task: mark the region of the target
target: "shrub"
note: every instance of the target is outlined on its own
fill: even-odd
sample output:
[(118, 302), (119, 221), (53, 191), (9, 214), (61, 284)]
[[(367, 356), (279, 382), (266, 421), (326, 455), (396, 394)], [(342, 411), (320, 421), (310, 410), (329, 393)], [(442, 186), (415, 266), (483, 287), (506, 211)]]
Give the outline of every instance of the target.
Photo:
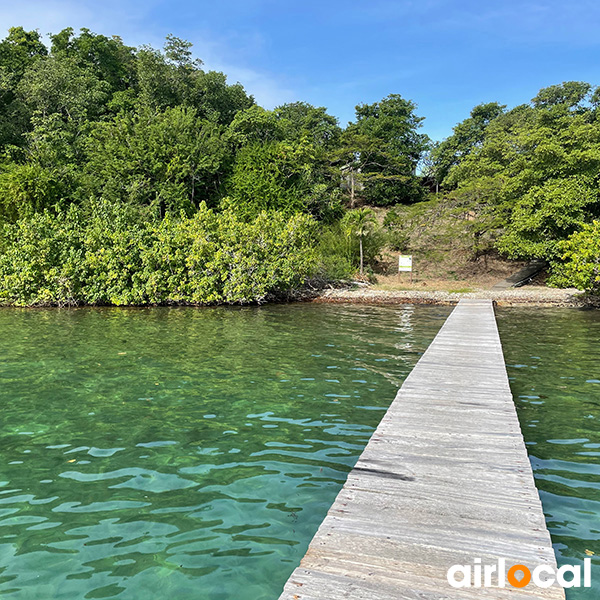
[(562, 251), (562, 262), (553, 264), (553, 272), (550, 283), (559, 287), (565, 287), (572, 286), (593, 293), (600, 293), (600, 221), (595, 221), (590, 224), (585, 224), (581, 230), (573, 234), (559, 246)]
[(352, 243), (358, 244), (358, 241), (345, 235), (338, 224), (328, 227), (323, 227), (319, 240), (317, 251), (319, 258), (319, 273), (324, 279), (333, 281), (337, 280), (350, 279), (355, 274), (356, 268), (352, 261), (353, 253)]
[(167, 218), (159, 222), (140, 222), (128, 207), (99, 203), (90, 216), (73, 206), (66, 212), (55, 214), (44, 212), (5, 226), (2, 232), (0, 260), (0, 302), (13, 305), (138, 304), (190, 303), (195, 304), (260, 302), (270, 294), (296, 287), (316, 270), (316, 254), (314, 250), (314, 220), (305, 214), (288, 217), (276, 212), (261, 213), (250, 222), (243, 221), (230, 211), (215, 213), (202, 204), (194, 217)]

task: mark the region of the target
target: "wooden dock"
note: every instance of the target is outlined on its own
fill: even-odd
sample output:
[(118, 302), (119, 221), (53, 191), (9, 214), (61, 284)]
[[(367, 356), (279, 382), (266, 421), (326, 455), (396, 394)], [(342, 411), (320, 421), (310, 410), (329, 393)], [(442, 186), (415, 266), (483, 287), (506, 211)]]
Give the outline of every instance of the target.
[(557, 566), (512, 398), (492, 304), (490, 300), (461, 300), (403, 385), (348, 478), (311, 543), (304, 558), (287, 583), (279, 600), (400, 600), (541, 599), (562, 600), (565, 592), (558, 585), (543, 589), (531, 583), (523, 588), (453, 588), (447, 581), (447, 571), (453, 564), (474, 565), (474, 558), (491, 565), (504, 557), (507, 567), (520, 563), (531, 569), (541, 564)]

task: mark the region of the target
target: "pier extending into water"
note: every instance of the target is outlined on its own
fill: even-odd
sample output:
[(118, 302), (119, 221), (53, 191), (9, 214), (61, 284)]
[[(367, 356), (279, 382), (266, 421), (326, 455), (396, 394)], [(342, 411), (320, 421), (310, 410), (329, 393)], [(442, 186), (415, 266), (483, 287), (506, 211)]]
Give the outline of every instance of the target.
[(400, 600), (539, 599), (564, 600), (564, 591), (557, 585), (544, 589), (531, 585), (521, 588), (454, 588), (447, 582), (447, 570), (453, 565), (473, 565), (476, 558), (484, 565), (492, 565), (505, 558), (507, 567), (521, 563), (532, 570), (539, 565), (557, 566), (508, 382), (503, 355), (491, 300), (461, 300), (407, 379), (359, 459), (311, 543), (304, 558), (287, 583), (279, 600)]

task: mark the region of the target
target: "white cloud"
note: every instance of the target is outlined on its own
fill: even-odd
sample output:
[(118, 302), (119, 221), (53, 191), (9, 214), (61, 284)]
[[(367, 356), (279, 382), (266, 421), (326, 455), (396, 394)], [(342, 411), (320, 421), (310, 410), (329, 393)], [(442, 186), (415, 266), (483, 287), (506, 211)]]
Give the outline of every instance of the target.
[(187, 36), (188, 40), (194, 43), (194, 54), (203, 60), (205, 68), (223, 72), (227, 77), (229, 83), (240, 82), (248, 92), (254, 96), (257, 103), (266, 108), (270, 109), (287, 102), (297, 100), (297, 96), (291, 88), (272, 74), (259, 70), (235, 60), (235, 56), (255, 56), (260, 54), (264, 39), (257, 35), (247, 36), (232, 36), (218, 37), (203, 30)]
[(279, 105), (297, 100), (297, 95), (294, 91), (283, 86), (274, 78), (266, 74), (247, 68), (224, 64), (220, 65), (216, 64), (209, 64), (207, 61), (207, 67), (224, 72), (228, 77), (228, 82), (231, 83), (239, 82), (243, 85), (247, 92), (252, 94), (258, 104), (268, 109), (271, 109)]

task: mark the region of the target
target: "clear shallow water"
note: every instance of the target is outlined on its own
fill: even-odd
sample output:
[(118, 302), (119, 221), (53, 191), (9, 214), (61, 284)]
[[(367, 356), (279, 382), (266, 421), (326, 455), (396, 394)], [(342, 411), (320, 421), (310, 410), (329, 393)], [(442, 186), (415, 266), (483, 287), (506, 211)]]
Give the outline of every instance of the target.
[(275, 600), (300, 559), (355, 461), (399, 387), (450, 312), (448, 308), (295, 305), (237, 309), (162, 309), (0, 310), (0, 596), (14, 600), (86, 599), (91, 598), (206, 600)]
[(589, 311), (517, 308), (496, 310), (510, 382), (538, 488), (559, 564), (580, 564), (592, 551), (592, 589), (567, 589), (568, 600), (598, 600), (600, 596), (600, 311)]

